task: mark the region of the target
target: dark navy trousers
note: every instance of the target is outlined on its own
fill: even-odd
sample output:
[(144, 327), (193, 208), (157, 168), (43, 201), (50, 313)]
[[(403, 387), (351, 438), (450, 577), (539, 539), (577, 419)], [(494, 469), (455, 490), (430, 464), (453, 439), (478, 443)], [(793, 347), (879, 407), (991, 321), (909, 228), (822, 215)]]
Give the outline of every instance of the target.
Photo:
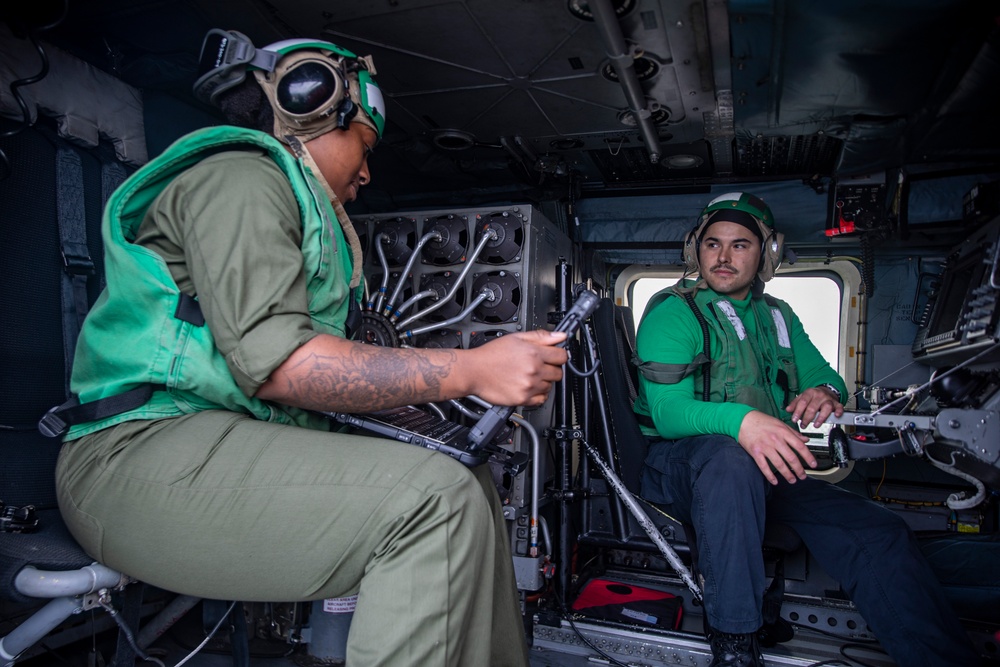
[(861, 496), (812, 477), (789, 484), (780, 477), (777, 487), (768, 483), (749, 454), (731, 437), (711, 435), (672, 440), (652, 440), (642, 473), (642, 497), (664, 506), (674, 517), (693, 526), (696, 537), (699, 572), (704, 578), (704, 603), (710, 626), (721, 632), (751, 633), (762, 625), (762, 598), (766, 583), (761, 549), (765, 522), (782, 522), (795, 530), (823, 569), (841, 584), (889, 655), (902, 667), (969, 667), (979, 664), (967, 636), (905, 522), (894, 513)]

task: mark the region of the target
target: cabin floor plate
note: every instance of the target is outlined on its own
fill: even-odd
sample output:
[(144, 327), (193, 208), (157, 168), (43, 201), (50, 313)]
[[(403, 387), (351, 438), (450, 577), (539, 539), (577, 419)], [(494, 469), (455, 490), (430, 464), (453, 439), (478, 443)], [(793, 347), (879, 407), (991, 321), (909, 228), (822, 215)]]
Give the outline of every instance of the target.
[[(604, 664), (608, 661), (590, 646), (586, 642), (618, 661), (634, 667), (649, 667), (667, 665), (689, 667), (707, 667), (711, 662), (711, 651), (707, 642), (699, 635), (661, 631), (639, 631), (616, 625), (582, 620), (574, 620), (575, 629), (564, 618), (558, 627), (541, 623), (536, 615), (534, 622), (533, 652), (550, 652), (567, 656), (574, 656), (598, 664)], [(807, 629), (798, 629), (795, 639), (764, 651), (764, 658), (768, 667), (807, 667), (819, 662), (845, 659), (840, 647), (851, 642), (851, 654), (876, 667), (892, 667), (896, 664), (882, 653), (877, 645), (869, 649), (847, 640), (812, 632)], [(574, 662), (555, 662), (552, 664), (578, 664)], [(533, 657), (532, 664), (538, 664)]]

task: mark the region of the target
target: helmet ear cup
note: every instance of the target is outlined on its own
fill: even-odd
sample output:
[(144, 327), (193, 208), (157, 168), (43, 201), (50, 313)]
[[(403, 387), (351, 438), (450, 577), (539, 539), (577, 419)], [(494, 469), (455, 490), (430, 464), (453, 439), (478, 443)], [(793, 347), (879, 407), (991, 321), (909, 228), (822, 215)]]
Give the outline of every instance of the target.
[(296, 119), (310, 118), (326, 109), (335, 108), (344, 97), (346, 88), (343, 75), (329, 62), (301, 51), (299, 56), (295, 54), (285, 57), (289, 60), (297, 57), (307, 57), (307, 60), (300, 60), (290, 68), (280, 62), (275, 77), (275, 98), (282, 112)]
[(284, 56), (278, 63), (273, 72), (254, 71), (254, 75), (264, 91), (274, 112), (275, 120), (275, 136), (295, 135), (304, 142), (337, 128), (344, 129), (357, 114), (359, 108), (351, 98), (349, 92), (349, 80), (342, 61), (335, 62), (315, 51), (301, 50)]
[(777, 270), (780, 266), (783, 256), (784, 235), (779, 232), (772, 231), (765, 240), (762, 246), (762, 250), (760, 267), (758, 271), (758, 277), (762, 282), (766, 282), (773, 278)]
[(698, 238), (702, 225), (698, 225), (689, 232), (685, 239), (682, 252), (682, 256), (685, 266), (685, 271), (690, 274), (696, 273), (700, 271), (700, 267), (698, 258), (698, 254), (700, 243)]

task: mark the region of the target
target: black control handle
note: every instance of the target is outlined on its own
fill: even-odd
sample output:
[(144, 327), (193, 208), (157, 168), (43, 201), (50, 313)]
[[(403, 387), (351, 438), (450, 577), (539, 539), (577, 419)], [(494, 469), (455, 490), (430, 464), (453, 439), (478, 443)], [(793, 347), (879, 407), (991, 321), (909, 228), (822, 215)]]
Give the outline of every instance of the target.
[[(510, 406), (492, 406), (477, 422), (474, 427), (470, 429), (469, 440), (470, 450), (476, 450), (492, 442), (504, 426), (513, 413), (515, 408)], [(598, 295), (591, 290), (584, 290), (578, 296), (573, 305), (556, 327), (554, 331), (567, 333), (567, 340), (559, 345), (564, 346), (571, 336), (575, 334), (582, 324), (596, 309), (600, 302)]]

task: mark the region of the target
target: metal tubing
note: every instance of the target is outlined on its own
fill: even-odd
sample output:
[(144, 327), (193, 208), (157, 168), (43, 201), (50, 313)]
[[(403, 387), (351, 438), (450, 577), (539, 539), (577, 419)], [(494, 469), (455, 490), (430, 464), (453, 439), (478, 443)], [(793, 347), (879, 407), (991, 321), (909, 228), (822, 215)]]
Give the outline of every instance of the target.
[(169, 603), (150, 621), (141, 629), (136, 638), (136, 643), (141, 649), (145, 649), (168, 630), (202, 599), (201, 598), (187, 595), (178, 595)]
[[(537, 556), (538, 546), (538, 532), (540, 524), (540, 497), (541, 475), (540, 471), (541, 447), (540, 439), (536, 430), (527, 420), (515, 413), (511, 418), (528, 436), (531, 441), (532, 453), (531, 459), (532, 477), (530, 500), (530, 539), (531, 549), (528, 555), (533, 558)], [(493, 407), (490, 403), (474, 395), (466, 398), (487, 409)], [(451, 401), (465, 415), (474, 419), (480, 416), (469, 410), (456, 401)], [(548, 556), (552, 555), (551, 539), (548, 537), (546, 528), (546, 537), (547, 549), (544, 555)]]
[(409, 338), (425, 333), (436, 330), (441, 329), (461, 321), (470, 315), (474, 309), (478, 307), (483, 301), (495, 298), (491, 290), (484, 290), (478, 294), (470, 304), (461, 312), (450, 319), (416, 328), (402, 333)]
[(646, 98), (634, 69), (634, 59), (628, 51), (620, 25), (609, 0), (589, 0), (588, 4), (609, 57), (617, 75), (629, 106), (636, 120), (637, 126), (649, 152), (650, 163), (656, 164), (660, 161), (661, 149), (657, 132), (651, 118), (651, 113), (647, 106)]
[[(410, 307), (424, 298), (435, 296), (437, 293), (433, 290), (424, 290), (414, 295), (407, 300), (396, 309), (399, 315), (400, 316), (409, 310)], [(394, 322), (399, 317), (396, 315), (390, 316), (390, 321)]]
[(648, 516), (622, 482), (589, 442), (584, 440), (583, 444), (588, 454), (598, 467), (609, 483), (631, 512), (671, 566), (692, 592), (698, 600), (702, 600), (702, 592), (689, 571), (674, 549), (667, 543), (665, 538), (657, 529)]
[(98, 563), (75, 570), (63, 571), (44, 571), (28, 566), (19, 571), (15, 579), (15, 587), (18, 592), (29, 597), (46, 599), (59, 597), (80, 595), (95, 592), (103, 588), (115, 588), (126, 583), (129, 579), (118, 572)]
[[(529, 530), (529, 556), (534, 559), (538, 554), (539, 509), (540, 499), (539, 489), (540, 485), (540, 440), (536, 431), (528, 421), (514, 414), (510, 419), (520, 425), (530, 438), (532, 447), (532, 467), (530, 523)], [(544, 555), (551, 556), (551, 549)]]
[(421, 318), (442, 307), (451, 299), (461, 286), (465, 278), (470, 271), (473, 265), (488, 243), (497, 238), (496, 232), (491, 229), (485, 233), (479, 243), (475, 248), (472, 254), (468, 257), (462, 270), (456, 278), (455, 283), (446, 295), (425, 309), (420, 311), (400, 322), (396, 326), (396, 330), (401, 330), (414, 321)]
[(382, 240), (384, 236), (381, 232), (375, 236), (375, 243), (376, 253), (383, 271), (383, 278), (376, 297), (373, 299), (374, 304), (372, 309), (376, 312), (381, 312), (388, 286), (389, 274), (389, 270), (388, 261), (385, 255), (385, 252), (382, 246)]
[(36, 643), (73, 614), (81, 610), (81, 603), (79, 599), (71, 597), (60, 597), (52, 600), (41, 609), (12, 630), (9, 634), (4, 637), (0, 638), (0, 657), (3, 667), (11, 667), (16, 657)]
[[(440, 234), (436, 232), (431, 232), (422, 236), (418, 241), (406, 264), (403, 269), (394, 291), (385, 306), (385, 310), (391, 311), (403, 288), (405, 281), (422, 249), (429, 241), (434, 240), (440, 242), (442, 238)], [(390, 315), (393, 313), (389, 312), (383, 314)], [(385, 274), (388, 275), (388, 270)]]

